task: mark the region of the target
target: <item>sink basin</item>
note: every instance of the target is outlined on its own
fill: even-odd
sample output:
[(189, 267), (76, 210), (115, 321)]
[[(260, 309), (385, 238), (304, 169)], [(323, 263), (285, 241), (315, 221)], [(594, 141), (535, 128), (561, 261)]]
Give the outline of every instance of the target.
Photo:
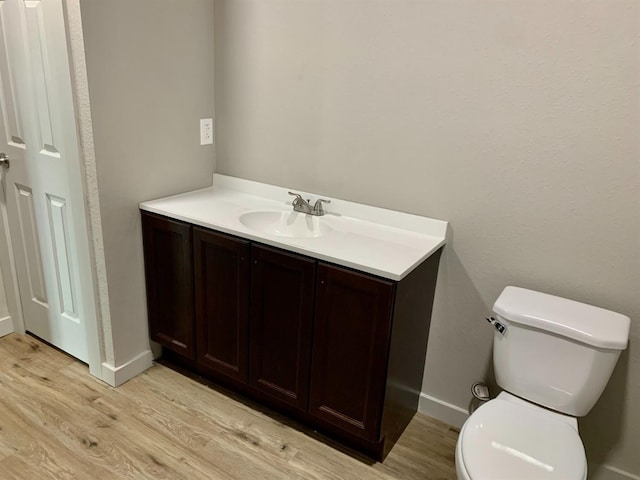
[(330, 233), (333, 229), (323, 220), (319, 217), (297, 212), (265, 211), (253, 211), (241, 215), (239, 218), (240, 223), (252, 230), (265, 234), (284, 237), (297, 238), (308, 238), (319, 237)]

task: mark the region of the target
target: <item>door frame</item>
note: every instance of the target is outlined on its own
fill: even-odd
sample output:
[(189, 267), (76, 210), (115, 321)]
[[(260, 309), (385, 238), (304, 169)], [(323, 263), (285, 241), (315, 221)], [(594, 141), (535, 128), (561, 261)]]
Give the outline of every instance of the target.
[[(62, 5), (65, 27), (70, 85), (65, 84), (62, 88), (70, 88), (70, 95), (73, 105), (65, 105), (67, 119), (74, 117), (73, 127), (75, 132), (68, 131), (68, 135), (76, 135), (74, 145), (70, 147), (72, 153), (73, 169), (68, 169), (71, 194), (76, 203), (83, 206), (80, 214), (71, 218), (77, 233), (77, 254), (82, 286), (79, 292), (82, 299), (88, 353), (89, 371), (92, 375), (114, 386), (114, 351), (110, 317), (105, 258), (104, 254), (94, 146), (82, 26), (79, 0), (59, 0)], [(6, 292), (8, 310), (12, 319), (14, 332), (25, 334), (25, 326), (18, 287), (13, 248), (8, 229), (6, 206), (3, 202), (0, 208), (0, 266)], [(62, 94), (69, 98), (69, 90)]]

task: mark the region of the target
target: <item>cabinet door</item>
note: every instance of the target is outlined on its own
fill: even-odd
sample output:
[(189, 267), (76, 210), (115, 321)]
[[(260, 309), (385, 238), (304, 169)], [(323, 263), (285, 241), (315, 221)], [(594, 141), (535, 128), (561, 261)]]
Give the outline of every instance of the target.
[(250, 381), (254, 387), (283, 402), (306, 411), (308, 398), (311, 333), (313, 314), (313, 303), (315, 276), (315, 260), (305, 257), (253, 244), (251, 253), (252, 263), (250, 370)]
[(394, 283), (363, 274), (320, 263), (318, 267), (316, 307), (313, 342), (309, 412), (314, 416), (370, 441), (378, 441), (381, 414), (383, 405)]
[(191, 226), (182, 222), (142, 212), (142, 223), (148, 311), (150, 338), (163, 346), (189, 358), (195, 359), (195, 346), (194, 323)]
[(197, 362), (218, 372), (244, 382), (248, 381), (248, 331), (249, 309), (249, 242), (230, 236), (194, 227), (194, 259), (197, 345)]

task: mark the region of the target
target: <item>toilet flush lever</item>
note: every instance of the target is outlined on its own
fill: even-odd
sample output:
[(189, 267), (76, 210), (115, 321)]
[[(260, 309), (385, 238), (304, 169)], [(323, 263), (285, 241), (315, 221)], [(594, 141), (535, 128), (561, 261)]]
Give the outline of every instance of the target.
[(506, 325), (505, 325), (501, 323), (493, 317), (486, 317), (486, 319), (489, 323), (493, 325), (494, 327), (500, 334), (505, 335), (506, 331)]

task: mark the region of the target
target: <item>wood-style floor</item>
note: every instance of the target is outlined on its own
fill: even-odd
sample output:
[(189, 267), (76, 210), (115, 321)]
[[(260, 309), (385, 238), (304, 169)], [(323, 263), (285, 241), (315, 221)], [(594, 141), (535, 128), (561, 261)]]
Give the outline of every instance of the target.
[(451, 427), (420, 414), (415, 417), (384, 463), (375, 463), (352, 452), (338, 450), (326, 444), (327, 440), (275, 414), (247, 401), (222, 393), (159, 364), (115, 390), (89, 375), (86, 366), (32, 337), (13, 334), (0, 339), (0, 479), (189, 479), (259, 480), (276, 479), (377, 479), (382, 480), (455, 479), (454, 451), (457, 434)]

